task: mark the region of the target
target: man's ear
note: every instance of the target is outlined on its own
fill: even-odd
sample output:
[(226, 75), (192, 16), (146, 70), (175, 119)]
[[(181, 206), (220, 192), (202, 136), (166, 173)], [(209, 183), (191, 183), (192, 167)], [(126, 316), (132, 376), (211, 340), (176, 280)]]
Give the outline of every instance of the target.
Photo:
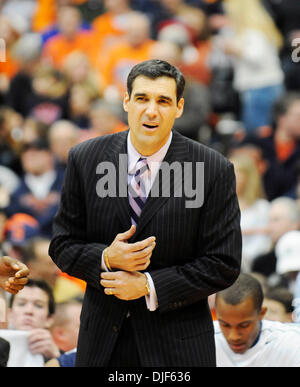
[(177, 111), (176, 118), (180, 118), (182, 116), (184, 109), (184, 98), (181, 98), (177, 104)]
[(267, 307), (262, 307), (260, 313), (260, 319), (262, 320), (264, 317), (267, 311)]
[(128, 92), (125, 92), (125, 94), (123, 100), (123, 108), (125, 112), (128, 112), (128, 103), (130, 99)]

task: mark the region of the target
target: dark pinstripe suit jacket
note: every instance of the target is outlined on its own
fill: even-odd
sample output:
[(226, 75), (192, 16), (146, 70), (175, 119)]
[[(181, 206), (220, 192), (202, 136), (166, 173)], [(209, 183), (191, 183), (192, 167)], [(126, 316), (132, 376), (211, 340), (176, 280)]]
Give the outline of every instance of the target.
[[(100, 283), (101, 257), (103, 251), (113, 240), (117, 234), (130, 228), (128, 197), (111, 197), (101, 198), (97, 195), (96, 186), (100, 176), (96, 174), (97, 165), (104, 161), (111, 161), (119, 169), (119, 154), (127, 154), (127, 131), (90, 140), (73, 147), (70, 153), (65, 178), (60, 207), (54, 221), (54, 233), (49, 252), (51, 257), (61, 270), (88, 282), (83, 305), (76, 365), (81, 366), (106, 366), (108, 362), (121, 326), (129, 310), (131, 317), (142, 365), (149, 366), (215, 366), (215, 354), (212, 321), (207, 301), (207, 296), (231, 285), (239, 275), (241, 250), (240, 213), (235, 190), (235, 177), (231, 163), (220, 154), (175, 132), (164, 162), (204, 162), (204, 202), (201, 208), (187, 209), (185, 197), (148, 197), (132, 242), (154, 235), (157, 243), (151, 258), (151, 264), (146, 270), (151, 274), (157, 294), (159, 307), (155, 312), (148, 311), (144, 297), (133, 301), (123, 301), (111, 296), (106, 296)], [(116, 184), (127, 184), (126, 163), (120, 166), (126, 172), (119, 183), (119, 172), (116, 177)]]

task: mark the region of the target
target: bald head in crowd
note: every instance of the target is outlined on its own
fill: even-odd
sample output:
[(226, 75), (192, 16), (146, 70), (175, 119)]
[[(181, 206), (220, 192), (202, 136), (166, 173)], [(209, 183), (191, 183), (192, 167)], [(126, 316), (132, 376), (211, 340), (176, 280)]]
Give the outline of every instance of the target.
[(59, 160), (61, 162), (64, 164), (67, 162), (68, 155), (70, 148), (78, 143), (79, 139), (79, 131), (77, 127), (71, 122), (66, 120), (60, 120), (55, 123), (50, 127), (49, 134), (49, 139), (50, 147), (52, 151)]

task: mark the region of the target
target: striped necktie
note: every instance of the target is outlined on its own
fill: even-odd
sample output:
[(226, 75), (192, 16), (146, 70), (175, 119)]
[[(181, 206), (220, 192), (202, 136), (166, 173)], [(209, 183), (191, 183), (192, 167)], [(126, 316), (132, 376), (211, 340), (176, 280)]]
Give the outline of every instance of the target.
[(128, 192), (130, 208), (130, 212), (132, 224), (136, 225), (137, 224), (146, 201), (147, 197), (145, 176), (145, 172), (149, 169), (146, 158), (140, 158), (136, 165), (136, 172), (132, 177), (129, 183), (128, 188)]

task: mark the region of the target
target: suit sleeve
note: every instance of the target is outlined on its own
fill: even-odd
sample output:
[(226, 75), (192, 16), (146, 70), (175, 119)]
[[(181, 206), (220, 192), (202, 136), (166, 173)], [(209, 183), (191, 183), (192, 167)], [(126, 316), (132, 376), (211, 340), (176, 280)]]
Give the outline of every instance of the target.
[(200, 224), (197, 250), (198, 254), (195, 258), (187, 257), (185, 265), (175, 266), (149, 271), (153, 280), (157, 295), (159, 310), (164, 312), (176, 309), (194, 303), (230, 286), (238, 276), (240, 271), (241, 253), (240, 211), (236, 194), (235, 177), (232, 164), (228, 163), (223, 173), (217, 178), (208, 194), (203, 206)]
[(60, 205), (53, 222), (53, 237), (49, 249), (49, 254), (52, 259), (61, 270), (74, 277), (81, 279), (90, 285), (100, 289), (101, 255), (106, 246), (99, 243), (91, 243), (87, 240), (86, 229), (86, 217), (84, 193), (81, 187), (80, 178), (76, 168), (73, 149), (70, 152), (64, 179)]

